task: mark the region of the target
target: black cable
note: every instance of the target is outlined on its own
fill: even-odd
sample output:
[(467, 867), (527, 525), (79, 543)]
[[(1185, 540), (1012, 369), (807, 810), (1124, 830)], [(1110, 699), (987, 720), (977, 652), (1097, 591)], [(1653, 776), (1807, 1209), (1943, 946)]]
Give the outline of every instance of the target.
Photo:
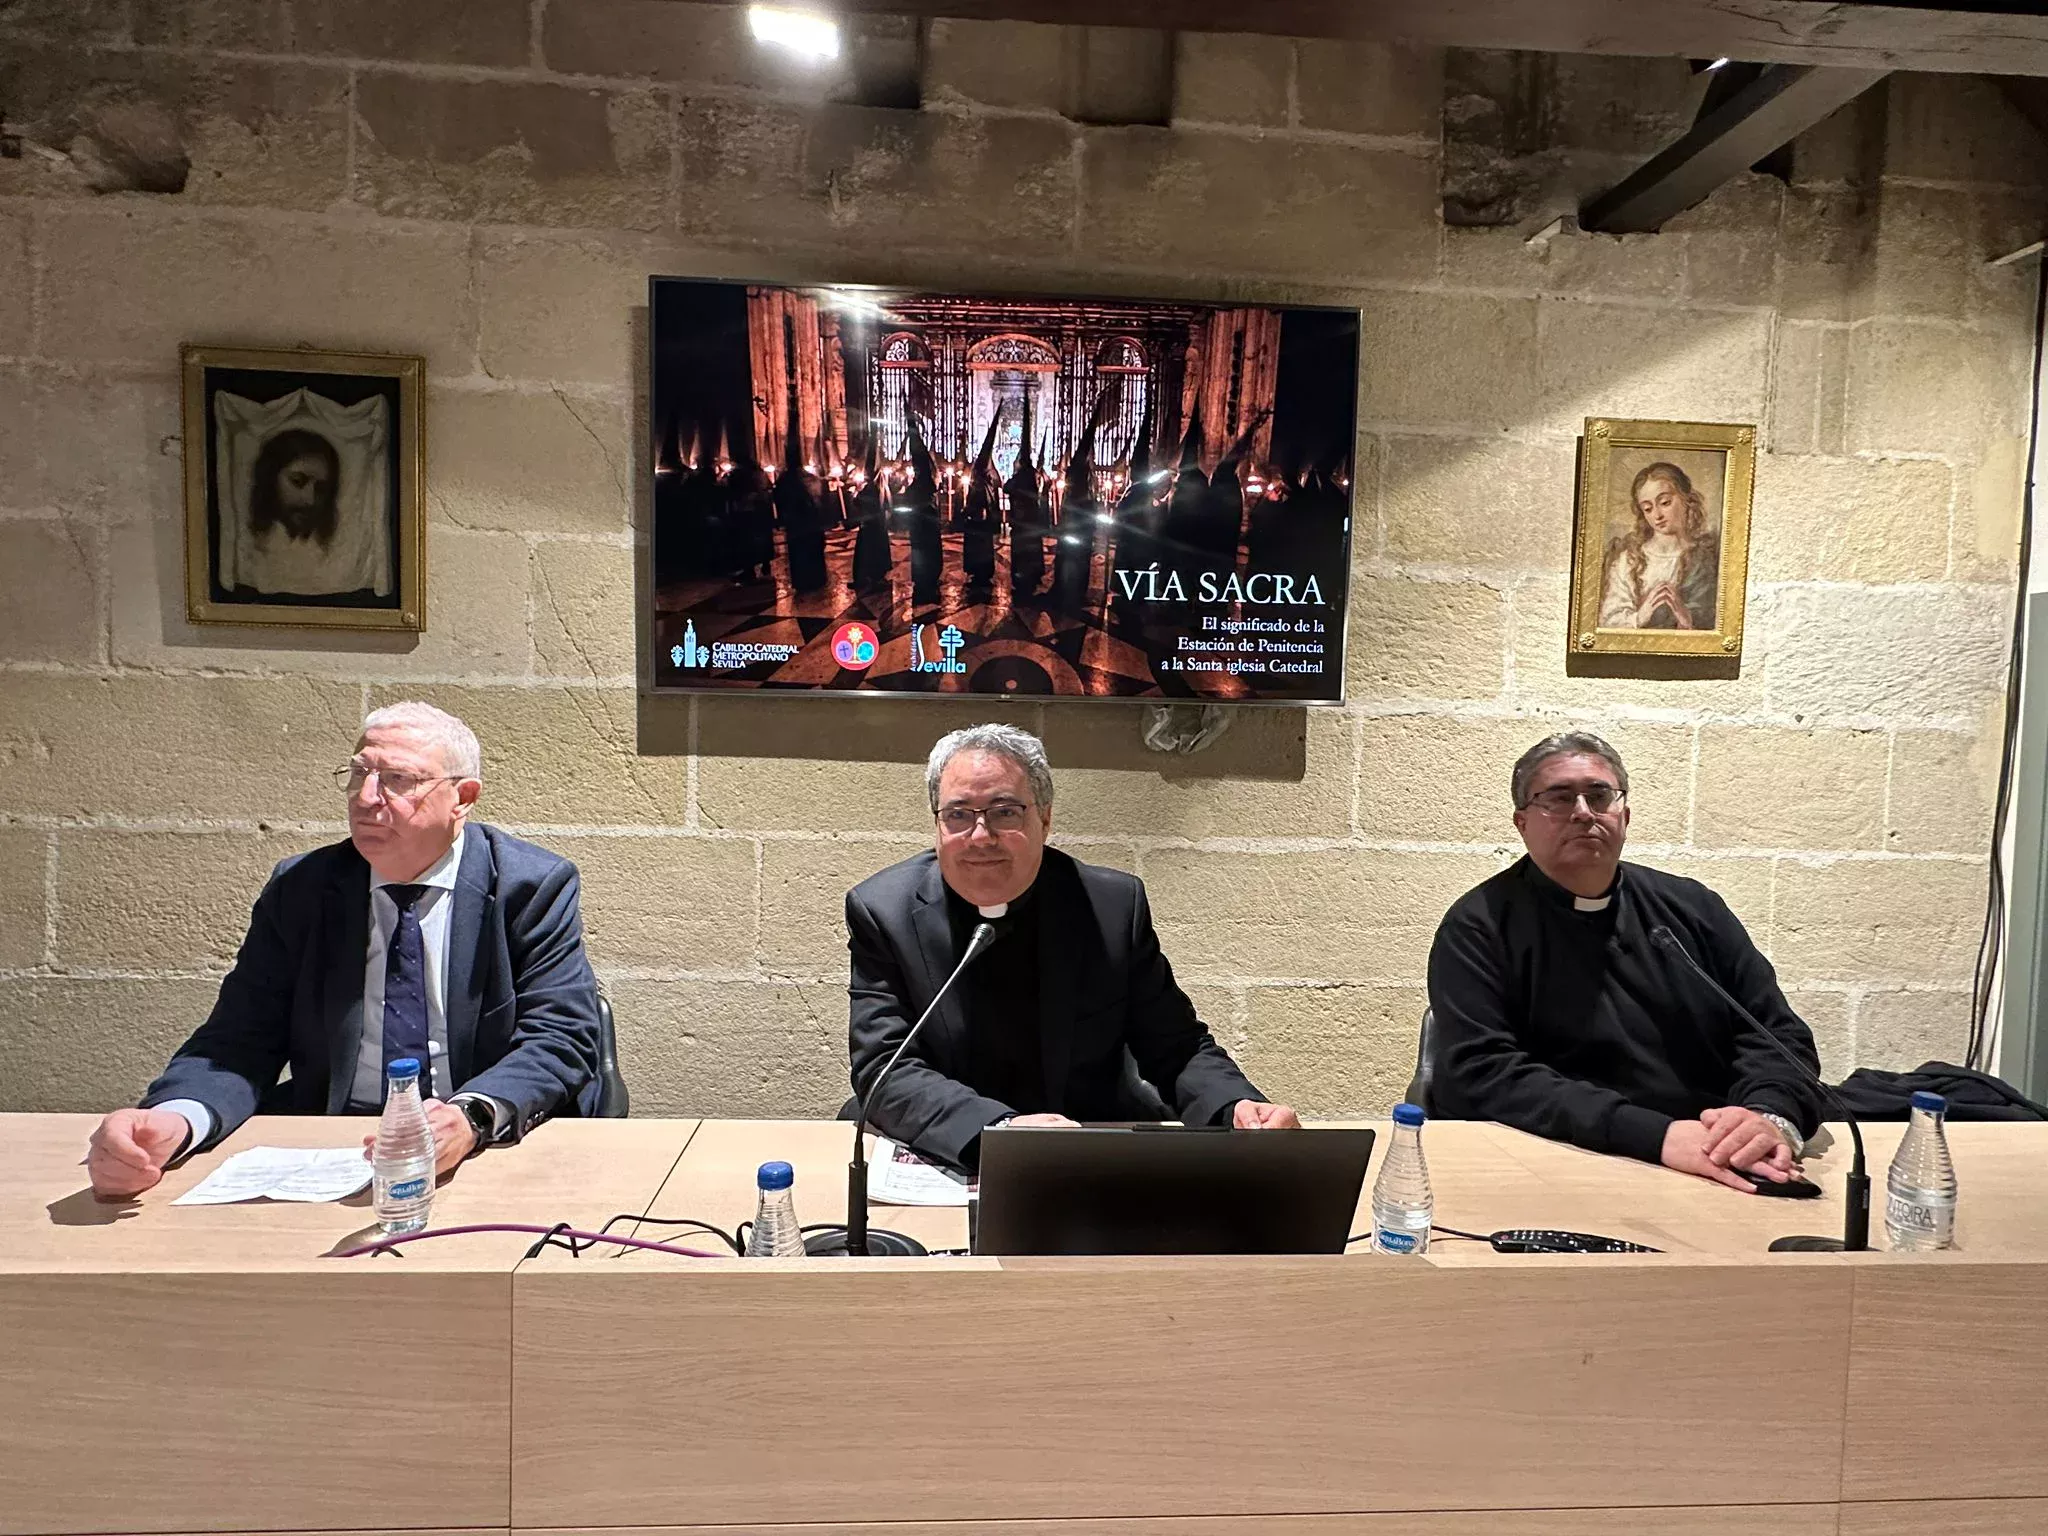
[(627, 1222), (705, 1232), (717, 1238), (736, 1253), (744, 1256), (743, 1243), (735, 1235), (713, 1224), (692, 1218), (668, 1218), (630, 1213), (621, 1213), (610, 1217), (599, 1230), (608, 1236), (616, 1223)]
[(2034, 516), (2034, 484), (2039, 461), (2044, 349), (2048, 340), (2048, 254), (2038, 261), (2035, 325), (2036, 339), (2030, 395), (2029, 452), (2019, 537), (2018, 566), (2000, 766), (1990, 841), (1986, 916), (1973, 974), (1972, 1010), (1964, 1064), (1973, 1070), (1986, 1070), (1996, 1031), (1988, 1014), (2004, 943), (2006, 873), (2002, 848), (2013, 788), (2022, 690), (2032, 523)]
[(577, 1238), (570, 1234), (573, 1230), (570, 1223), (565, 1221), (557, 1223), (531, 1245), (524, 1256), (528, 1260), (537, 1258), (543, 1249), (549, 1247), (566, 1247), (573, 1257), (580, 1257), (582, 1250), (593, 1245), (587, 1242), (579, 1243)]

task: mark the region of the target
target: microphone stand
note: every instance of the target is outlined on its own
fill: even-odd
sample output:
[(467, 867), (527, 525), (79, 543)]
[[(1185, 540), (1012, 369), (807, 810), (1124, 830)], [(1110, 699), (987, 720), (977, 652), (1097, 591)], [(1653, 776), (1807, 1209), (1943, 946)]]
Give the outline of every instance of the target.
[(1852, 1167), (1845, 1184), (1846, 1205), (1843, 1235), (1840, 1239), (1816, 1236), (1787, 1236), (1774, 1240), (1769, 1246), (1769, 1252), (1856, 1252), (1867, 1251), (1871, 1194), (1864, 1143), (1858, 1122), (1839, 1095), (1723, 987), (1716, 979), (1703, 969), (1669, 927), (1660, 925), (1650, 932), (1654, 944), (1674, 951), (1684, 963), (1743, 1020), (1758, 1032), (1805, 1077), (1813, 1081), (1840, 1112), (1851, 1133), (1854, 1149)]
[(969, 964), (996, 941), (1000, 934), (992, 922), (983, 921), (976, 926), (959, 962), (861, 1097), (848, 1170), (848, 1196), (846, 1222), (839, 1232), (823, 1232), (805, 1242), (806, 1252), (812, 1256), (923, 1256), (926, 1248), (904, 1234), (882, 1229), (870, 1230), (868, 1222), (868, 1168), (864, 1145), (870, 1105), (906, 1050)]

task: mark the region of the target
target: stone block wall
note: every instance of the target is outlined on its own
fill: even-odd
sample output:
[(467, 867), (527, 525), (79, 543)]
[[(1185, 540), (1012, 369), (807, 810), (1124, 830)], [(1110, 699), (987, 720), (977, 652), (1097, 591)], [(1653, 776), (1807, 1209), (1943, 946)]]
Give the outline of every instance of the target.
[[(2042, 146), (1982, 81), (1900, 75), (1799, 142), (1791, 184), (1746, 177), (1656, 236), (1522, 238), (1546, 196), (1602, 179), (1666, 126), (1683, 66), (1607, 61), (1542, 70), (1547, 137), (1501, 136), (1522, 225), (1446, 228), (1445, 118), (1484, 123), (1487, 82), (1532, 72), (1426, 50), (1208, 36), (1174, 42), (1171, 126), (1083, 126), (1069, 117), (1091, 49), (1057, 28), (937, 22), (924, 37), (921, 111), (866, 107), (759, 54), (733, 11), (666, 0), (19, 0), (0, 7), (0, 103), (24, 153), (0, 162), (0, 861), (0, 1109), (93, 1109), (129, 1099), (204, 1012), (269, 864), (344, 831), (330, 782), (366, 706), (416, 694), (463, 713), (486, 744), (485, 812), (581, 864), (592, 955), (616, 998), (636, 1107), (646, 1112), (826, 1114), (844, 1093), (843, 889), (929, 837), (917, 763), (938, 731), (996, 712), (1044, 732), (1061, 776), (1056, 831), (1076, 854), (1143, 873), (1170, 956), (1213, 1026), (1269, 1092), (1318, 1112), (1382, 1112), (1408, 1078), (1429, 937), (1446, 903), (1515, 853), (1505, 780), (1521, 747), (1568, 721), (1607, 732), (1633, 765), (1637, 855), (1712, 882), (1773, 957), (1835, 1071), (1959, 1053), (1981, 911), (2027, 412), (2032, 274), (1984, 260), (2040, 235)], [(1141, 748), (1135, 707), (638, 697), (635, 686), (646, 277), (657, 273), (1316, 301), (1363, 310), (1364, 370), (1347, 708), (1245, 711), (1213, 750), (1167, 761)], [(428, 359), (429, 632), (417, 641), (191, 627), (183, 617), (177, 347), (180, 341), (416, 352)], [(1749, 421), (1761, 427), (1747, 654), (1730, 681), (1574, 678), (1563, 667), (1576, 433), (1586, 414)]]

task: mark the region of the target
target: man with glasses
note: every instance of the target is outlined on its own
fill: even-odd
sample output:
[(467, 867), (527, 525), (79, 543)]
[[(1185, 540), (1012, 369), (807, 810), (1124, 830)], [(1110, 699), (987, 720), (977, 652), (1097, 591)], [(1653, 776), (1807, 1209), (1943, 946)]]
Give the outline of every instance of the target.
[(407, 701), (371, 712), (351, 761), (334, 772), (346, 798), (350, 838), (281, 862), (255, 903), (249, 930), (211, 1014), (142, 1097), (142, 1107), (112, 1111), (91, 1137), (87, 1162), (92, 1186), (103, 1197), (131, 1197), (155, 1185), (170, 1161), (220, 1141), (256, 1111), (377, 1115), (382, 1107), (387, 1062), (417, 1058), (440, 1172), (489, 1143), (513, 1142), (554, 1113), (576, 1113), (579, 1096), (595, 1097), (599, 1034), (595, 981), (583, 950), (577, 871), (571, 862), (470, 818), (481, 788), (481, 749), (461, 720), (427, 704)]
[(1767, 962), (1722, 899), (1700, 883), (1620, 860), (1629, 820), (1627, 773), (1617, 752), (1597, 735), (1573, 732), (1551, 736), (1524, 753), (1512, 772), (1513, 819), (1528, 855), (1455, 902), (1439, 926), (1429, 960), (1429, 994), (1434, 1016), (1432, 1106), (1441, 1116), (1493, 1120), (1601, 1152), (1629, 1155), (1753, 1194), (1756, 1180), (1784, 1183), (1821, 1117), (1819, 1090), (1652, 938), (1654, 930), (1667, 926), (1705, 970), (1817, 1073), (1818, 1061), (1809, 1027), (1792, 1011)]
[(1086, 865), (1045, 844), (1052, 820), (1053, 783), (1044, 748), (1035, 735), (993, 723), (953, 732), (936, 743), (925, 777), (936, 830), (935, 849), (883, 870), (849, 892), (851, 1078), (857, 1096), (869, 1094), (881, 1070), (954, 969), (978, 923), (993, 922), (1000, 936), (950, 991), (869, 1106), (874, 1126), (924, 1155), (960, 1167), (975, 1166), (982, 1130), (997, 1123), (1069, 1125), (1082, 1121), (1176, 1118), (1188, 1124), (1255, 1128), (1299, 1126), (1293, 1109), (1266, 1102), (1200, 1022), (1159, 947), (1142, 884), (1128, 873)]

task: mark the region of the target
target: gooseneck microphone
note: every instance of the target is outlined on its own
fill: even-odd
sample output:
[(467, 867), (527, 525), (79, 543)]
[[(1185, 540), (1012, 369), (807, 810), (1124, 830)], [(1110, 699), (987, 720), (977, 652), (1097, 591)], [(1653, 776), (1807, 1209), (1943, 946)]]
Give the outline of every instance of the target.
[(925, 1253), (925, 1247), (903, 1234), (885, 1230), (870, 1231), (868, 1223), (868, 1167), (863, 1143), (871, 1104), (904, 1053), (967, 967), (1001, 937), (995, 924), (985, 920), (976, 926), (957, 965), (861, 1097), (848, 1172), (847, 1217), (842, 1231), (821, 1233), (806, 1243), (806, 1252), (814, 1256), (917, 1256)]
[(1771, 1242), (1769, 1252), (1855, 1252), (1867, 1250), (1871, 1194), (1863, 1139), (1857, 1119), (1839, 1095), (1752, 1014), (1697, 962), (1670, 927), (1661, 925), (1651, 930), (1652, 942), (1674, 952), (1736, 1015), (1763, 1036), (1801, 1075), (1814, 1083), (1835, 1107), (1849, 1127), (1854, 1145), (1853, 1164), (1844, 1186), (1847, 1203), (1844, 1219), (1844, 1235), (1841, 1239), (1813, 1236), (1786, 1236)]

